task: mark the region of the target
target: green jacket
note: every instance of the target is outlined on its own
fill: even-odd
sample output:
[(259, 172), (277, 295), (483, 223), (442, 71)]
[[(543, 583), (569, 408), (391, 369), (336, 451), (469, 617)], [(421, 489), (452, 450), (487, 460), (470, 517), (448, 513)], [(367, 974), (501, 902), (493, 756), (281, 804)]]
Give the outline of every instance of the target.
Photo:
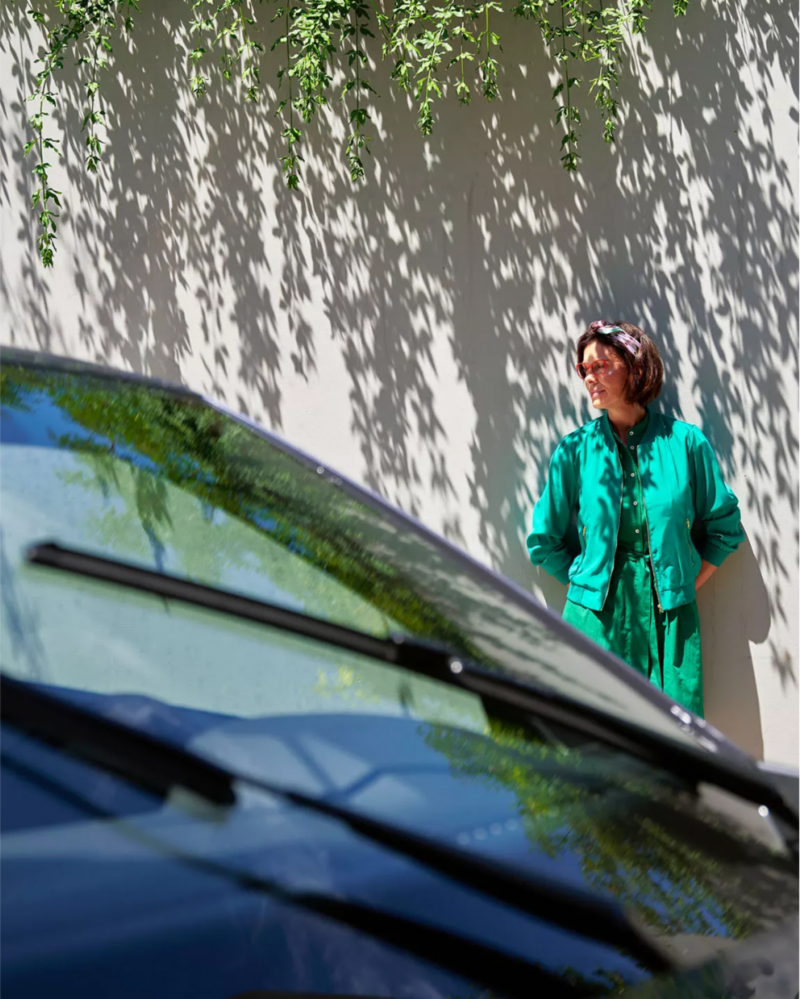
[[(664, 610), (674, 609), (695, 600), (695, 580), (704, 559), (717, 567), (744, 539), (737, 498), (725, 483), (711, 447), (699, 429), (693, 425), (652, 412), (638, 451), (651, 557), (659, 603)], [(568, 599), (597, 612), (603, 608), (609, 589), (615, 556), (622, 498), (622, 471), (615, 437), (606, 413), (563, 438), (551, 458), (547, 486), (535, 506), (527, 545), (531, 561), (569, 586)], [(577, 546), (569, 542), (576, 526)]]

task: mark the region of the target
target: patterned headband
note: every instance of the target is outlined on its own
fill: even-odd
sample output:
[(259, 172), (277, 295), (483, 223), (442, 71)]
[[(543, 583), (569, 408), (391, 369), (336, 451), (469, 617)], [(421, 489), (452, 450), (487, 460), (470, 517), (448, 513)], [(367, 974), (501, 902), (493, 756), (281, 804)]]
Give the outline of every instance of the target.
[(602, 321), (595, 321), (590, 324), (589, 329), (592, 333), (598, 333), (606, 335), (613, 335), (613, 340), (635, 356), (639, 349), (640, 345), (637, 340), (625, 332), (618, 326), (608, 324)]

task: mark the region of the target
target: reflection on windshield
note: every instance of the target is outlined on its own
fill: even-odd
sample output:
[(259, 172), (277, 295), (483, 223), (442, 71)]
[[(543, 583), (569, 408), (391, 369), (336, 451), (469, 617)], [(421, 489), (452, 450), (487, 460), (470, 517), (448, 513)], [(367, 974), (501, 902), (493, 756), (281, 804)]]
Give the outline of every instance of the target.
[[(428, 701), (415, 690), (406, 702), (419, 722), (417, 731), (426, 745), (446, 760), (452, 776), (472, 788), (484, 787), (506, 801), (510, 795), (512, 820), (504, 819), (499, 810), (494, 821), (482, 820), (472, 827), (453, 831), (454, 840), (463, 848), (510, 859), (507, 829), (521, 827), (528, 845), (527, 857), (514, 853), (514, 862), (540, 868), (544, 862), (548, 872), (628, 905), (661, 938), (684, 955), (689, 949), (703, 959), (723, 940), (743, 940), (759, 929), (780, 923), (797, 909), (797, 889), (793, 871), (776, 866), (775, 857), (728, 825), (717, 814), (701, 808), (693, 796), (644, 764), (600, 747), (563, 746), (553, 734), (547, 740), (493, 719), (471, 730), (443, 719), (434, 697)], [(378, 673), (341, 668), (335, 674), (326, 671), (320, 692), (378, 708), (392, 693)], [(614, 992), (626, 982), (606, 969), (598, 969), (591, 977), (605, 981)]]
[[(402, 626), (330, 575), (297, 556), (290, 545), (282, 545), (267, 533), (255, 531), (249, 523), (198, 501), (192, 494), (141, 469), (121, 463), (110, 456), (72, 454), (76, 470), (60, 472), (58, 480), (71, 489), (83, 489), (87, 508), (86, 529), (96, 548), (140, 562), (152, 561), (157, 570), (170, 572), (207, 585), (240, 590), (295, 610), (384, 636), (403, 630)], [(102, 497), (102, 505), (89, 503), (91, 493)]]
[[(514, 672), (627, 718), (633, 717), (673, 738), (684, 739), (671, 720), (627, 683), (564, 641), (544, 620), (416, 530), (372, 509), (232, 418), (187, 395), (174, 394), (141, 383), (7, 364), (2, 368), (3, 503), (23, 521), (28, 507), (49, 503), (50, 518), (29, 518), (15, 538), (17, 556), (22, 545), (49, 539), (111, 556), (136, 558), (158, 568), (282, 603), (380, 636), (398, 630), (441, 643), (486, 666)], [(39, 483), (20, 471), (39, 468)], [(33, 454), (51, 456), (37, 463)], [(45, 522), (50, 536), (42, 537)]]
[(432, 725), (425, 740), (448, 759), (457, 774), (513, 793), (518, 803), (518, 813), (532, 848), (550, 857), (575, 858), (586, 885), (635, 908), (646, 921), (664, 933), (679, 932), (707, 935), (741, 937), (753, 931), (753, 922), (734, 902), (742, 886), (739, 878), (706, 845), (692, 845), (700, 828), (707, 842), (716, 838), (730, 850), (734, 842), (721, 830), (703, 827), (687, 801), (681, 810), (681, 795), (674, 789), (658, 785), (648, 772), (626, 774), (623, 765), (615, 769), (607, 758), (597, 762), (574, 748), (569, 750), (531, 741), (525, 733), (496, 723), (488, 739), (439, 725)]

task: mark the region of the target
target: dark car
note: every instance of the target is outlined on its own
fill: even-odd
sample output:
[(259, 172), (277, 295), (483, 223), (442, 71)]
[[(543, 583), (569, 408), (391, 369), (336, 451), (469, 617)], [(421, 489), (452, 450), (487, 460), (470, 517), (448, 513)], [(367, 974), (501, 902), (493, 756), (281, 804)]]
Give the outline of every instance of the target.
[(141, 999), (226, 999), (233, 996), (520, 997), (755, 995), (760, 981), (796, 992), (797, 814), (775, 782), (721, 734), (573, 631), (532, 598), (378, 499), (249, 422), (184, 389), (51, 357), (7, 350), (3, 354), (0, 463), (2, 794), (2, 999)]

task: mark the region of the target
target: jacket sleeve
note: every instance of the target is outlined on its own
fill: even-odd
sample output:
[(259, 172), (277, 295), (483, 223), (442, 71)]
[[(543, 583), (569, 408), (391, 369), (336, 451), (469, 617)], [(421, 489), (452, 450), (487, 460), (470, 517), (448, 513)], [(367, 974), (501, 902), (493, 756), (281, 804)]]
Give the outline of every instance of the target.
[(527, 538), (527, 546), (531, 562), (538, 565), (565, 585), (569, 583), (568, 570), (574, 557), (568, 549), (565, 540), (576, 499), (576, 483), (572, 458), (562, 440), (551, 458), (546, 486), (533, 511), (531, 532)]
[(695, 428), (693, 451), (694, 483), (696, 514), (705, 529), (705, 535), (700, 546), (700, 558), (718, 567), (745, 539), (745, 533), (742, 526), (738, 500), (724, 480), (711, 446), (699, 429)]

